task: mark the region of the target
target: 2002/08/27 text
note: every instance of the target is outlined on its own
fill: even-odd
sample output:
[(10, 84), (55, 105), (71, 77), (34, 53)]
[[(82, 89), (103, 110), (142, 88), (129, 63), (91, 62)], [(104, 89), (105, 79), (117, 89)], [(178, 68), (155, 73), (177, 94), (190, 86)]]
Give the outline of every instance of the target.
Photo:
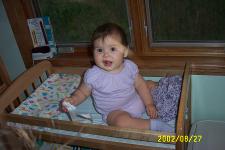
[(184, 136), (178, 136), (180, 135), (176, 136), (162, 135), (158, 136), (158, 142), (163, 143), (179, 142), (192, 142), (197, 143), (201, 141), (202, 139), (202, 135), (198, 135)]

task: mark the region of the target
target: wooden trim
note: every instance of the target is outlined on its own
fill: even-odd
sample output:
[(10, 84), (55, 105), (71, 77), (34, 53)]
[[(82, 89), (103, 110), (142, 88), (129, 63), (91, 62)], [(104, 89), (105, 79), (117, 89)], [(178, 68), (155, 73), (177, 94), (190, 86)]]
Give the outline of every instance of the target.
[(0, 58), (0, 71), (1, 69), (0, 73), (0, 77), (3, 82), (7, 84), (5, 85), (10, 85), (11, 81), (9, 77), (8, 71), (7, 70), (1, 57)]
[[(136, 56), (130, 56), (130, 60), (131, 58), (139, 67), (139, 69), (147, 75), (147, 74), (153, 76), (161, 75), (160, 71), (161, 72), (165, 73), (165, 70), (173, 70), (178, 72), (178, 73), (184, 68), (182, 68), (187, 61), (191, 66), (192, 74), (195, 75), (225, 75), (225, 59), (222, 57), (201, 57), (197, 56), (193, 57), (189, 56), (182, 56), (178, 57), (174, 56), (169, 57), (161, 56), (140, 56), (134, 55)], [(61, 67), (70, 67), (83, 68), (87, 68), (91, 67), (94, 63), (94, 61), (92, 57), (88, 56), (80, 56), (62, 55), (58, 55), (58, 56), (50, 60), (54, 66)]]
[[(191, 98), (190, 91), (191, 93), (191, 75), (190, 64), (186, 64), (184, 72), (183, 79), (182, 87), (181, 96), (179, 104), (178, 117), (177, 121), (176, 136), (188, 136), (189, 134), (191, 118), (191, 113), (186, 114), (187, 111), (190, 107), (191, 106), (187, 104), (190, 104)], [(187, 142), (181, 143), (183, 142), (179, 141), (176, 144), (176, 148), (180, 150), (185, 150), (187, 146)]]
[[(125, 128), (116, 127), (103, 125), (90, 124), (84, 123), (80, 123), (75, 121), (71, 122), (71, 121), (58, 120), (46, 118), (42, 118), (30, 116), (23, 116), (15, 114), (0, 114), (0, 120), (31, 125), (46, 127), (63, 130), (72, 131), (83, 133), (93, 134), (112, 137), (125, 138), (136, 140), (148, 141), (157, 142), (158, 140), (159, 135), (175, 136), (175, 134), (174, 133), (160, 132), (148, 130), (135, 129)], [(173, 144), (175, 143), (170, 143)]]
[[(83, 138), (71, 136), (67, 136), (59, 135), (54, 133), (44, 132), (40, 132), (32, 130), (32, 133), (37, 136), (35, 137), (40, 137), (44, 140), (48, 142), (48, 141), (50, 142), (63, 143), (67, 145), (76, 145), (80, 146), (89, 147), (97, 149), (106, 150), (121, 150), (125, 149), (132, 150), (150, 150), (148, 149), (155, 150), (168, 150), (170, 149), (164, 148), (150, 147), (138, 145), (123, 143), (114, 142), (110, 141), (98, 140), (87, 138)], [(30, 130), (29, 131), (30, 133)]]
[(201, 56), (218, 57), (225, 57), (225, 52), (223, 47), (218, 48), (208, 47), (203, 48), (203, 47), (196, 48), (184, 47), (159, 47), (161, 48), (146, 47), (144, 52), (143, 53), (144, 56)]
[(3, 82), (7, 85), (10, 85), (11, 81), (7, 70), (2, 59), (1, 58), (0, 56), (0, 77)]
[(141, 3), (144, 1), (142, 0), (128, 0), (128, 9), (130, 16), (132, 24), (133, 37), (134, 41), (134, 48), (133, 50), (138, 54), (143, 52), (144, 46), (143, 41), (145, 40), (144, 35), (145, 35), (144, 30), (142, 27), (144, 26), (143, 21), (139, 21), (143, 19), (143, 16), (144, 12), (142, 11), (143, 7), (143, 5)]
[(3, 93), (8, 86), (4, 83), (0, 85), (0, 94)]
[(0, 94), (4, 92), (3, 91), (11, 84), (11, 81), (7, 70), (2, 59), (1, 58), (0, 56)]

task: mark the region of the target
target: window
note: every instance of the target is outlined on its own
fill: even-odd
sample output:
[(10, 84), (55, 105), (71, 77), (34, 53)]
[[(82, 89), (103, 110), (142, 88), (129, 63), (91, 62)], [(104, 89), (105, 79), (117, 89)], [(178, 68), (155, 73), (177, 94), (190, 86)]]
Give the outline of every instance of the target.
[(167, 46), (165, 47), (174, 46), (179, 46), (210, 47), (224, 47), (225, 45), (225, 1), (223, 0), (176, 0), (172, 1), (158, 0), (145, 0), (146, 11), (148, 23), (147, 22), (148, 29), (149, 39), (151, 46), (155, 47), (160, 46)]
[(129, 19), (127, 11), (127, 4), (126, 0), (33, 0), (36, 13), (39, 16), (50, 16), (50, 18), (53, 28), (55, 39), (58, 46), (77, 45), (87, 44), (90, 41), (90, 37), (92, 33), (97, 26), (107, 22), (113, 22), (118, 24), (123, 27), (127, 34), (129, 42), (131, 40), (129, 24)]
[[(224, 62), (225, 52), (223, 42), (224, 44), (224, 38), (218, 38), (214, 43), (210, 43), (207, 48), (202, 46), (197, 47), (194, 45), (190, 47), (191, 40), (186, 47), (182, 46), (178, 47), (168, 46), (161, 46), (162, 43), (171, 44), (179, 44), (177, 41), (171, 41), (178, 38), (173, 38), (169, 40), (165, 38), (157, 38), (153, 40), (149, 37), (146, 26), (151, 27), (151, 22), (147, 23), (146, 19), (150, 20), (152, 15), (150, 10), (146, 8), (148, 7), (152, 9), (150, 4), (153, 0), (149, 0), (150, 3), (146, 0), (81, 0), (61, 0), (61, 2), (73, 3), (94, 2), (104, 2), (108, 1), (117, 3), (123, 1), (125, 6), (128, 6), (130, 17), (132, 21), (132, 40), (131, 44), (133, 44), (132, 50), (134, 50), (135, 57), (138, 61), (140, 67), (149, 69), (149, 65), (159, 69), (174, 68), (179, 69), (181, 62), (190, 62), (192, 65), (192, 73), (205, 74), (217, 74), (224, 75)], [(37, 17), (33, 10), (37, 11), (42, 7), (39, 7), (42, 0), (2, 0), (6, 11), (19, 48), (25, 64), (27, 68), (31, 67), (33, 64), (31, 52), (33, 46), (29, 31), (27, 27), (27, 19)], [(53, 64), (60, 66), (70, 65), (71, 66), (87, 67), (90, 63), (89, 49), (86, 47), (76, 47), (76, 54), (63, 55), (52, 60)], [(221, 21), (224, 21), (224, 0), (215, 0), (211, 1), (207, 0), (202, 0), (202, 4), (200, 8), (206, 4), (219, 3), (217, 6), (220, 11), (215, 18)], [(213, 27), (218, 29), (218, 35), (224, 35), (224, 22), (221, 22), (221, 29), (215, 26)], [(126, 29), (129, 34), (129, 19), (126, 11), (126, 7), (123, 8), (127, 24)], [(170, 10), (175, 9), (176, 4), (175, 1), (170, 1)], [(74, 63), (75, 58), (79, 58), (80, 56), (84, 57), (78, 62), (82, 63)], [(55, 34), (56, 34), (56, 28), (53, 20), (51, 17), (51, 21), (53, 25)], [(55, 2), (58, 0), (45, 0), (46, 3)], [(60, 41), (60, 33), (57, 36), (57, 45)], [(70, 40), (66, 44), (77, 42), (74, 40)], [(154, 2), (161, 3), (163, 0), (154, 0)], [(54, 12), (55, 10), (49, 6), (49, 11)], [(181, 2), (187, 5), (187, 1), (181, 0)], [(214, 18), (210, 18), (212, 23), (215, 22)], [(183, 41), (187, 42), (185, 38), (184, 41), (180, 40), (180, 45)], [(200, 0), (188, 0), (194, 2)], [(179, 27), (181, 24), (174, 24)], [(167, 1), (163, 1), (167, 6)], [(158, 43), (158, 47), (153, 45)], [(118, 9), (114, 12), (118, 13)], [(36, 3), (34, 6), (32, 2)], [(78, 22), (79, 25), (83, 23)], [(60, 6), (64, 9), (63, 5)], [(153, 31), (149, 31), (150, 34)], [(62, 40), (61, 44), (64, 44)], [(191, 31), (190, 28), (187, 29)], [(203, 44), (208, 44), (204, 42)], [(149, 5), (146, 5), (147, 2)]]

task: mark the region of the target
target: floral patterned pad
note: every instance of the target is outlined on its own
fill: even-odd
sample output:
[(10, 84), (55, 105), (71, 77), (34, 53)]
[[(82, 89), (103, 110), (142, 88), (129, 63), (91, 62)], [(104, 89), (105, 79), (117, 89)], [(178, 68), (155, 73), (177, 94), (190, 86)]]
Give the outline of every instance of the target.
[(73, 74), (53, 74), (43, 82), (21, 105), (15, 109), (12, 113), (17, 114), (29, 116), (33, 116), (40, 117), (55, 119), (63, 120), (67, 120), (68, 117), (64, 114), (66, 113), (62, 113), (58, 110), (59, 106), (59, 103), (64, 97), (69, 96), (73, 93), (78, 86), (80, 82), (81, 77), (79, 75)]

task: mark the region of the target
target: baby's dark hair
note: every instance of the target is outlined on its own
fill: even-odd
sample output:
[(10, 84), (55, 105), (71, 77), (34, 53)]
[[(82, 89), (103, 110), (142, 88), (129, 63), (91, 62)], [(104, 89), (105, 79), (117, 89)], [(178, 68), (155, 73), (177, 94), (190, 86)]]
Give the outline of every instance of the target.
[(119, 35), (121, 39), (121, 43), (125, 46), (127, 47), (128, 46), (127, 37), (126, 39), (126, 34), (122, 28), (118, 25), (114, 23), (105, 23), (105, 24), (98, 26), (92, 35), (92, 39), (91, 40), (92, 44), (93, 44), (95, 40), (100, 38), (104, 39), (106, 36), (114, 34), (118, 34)]

